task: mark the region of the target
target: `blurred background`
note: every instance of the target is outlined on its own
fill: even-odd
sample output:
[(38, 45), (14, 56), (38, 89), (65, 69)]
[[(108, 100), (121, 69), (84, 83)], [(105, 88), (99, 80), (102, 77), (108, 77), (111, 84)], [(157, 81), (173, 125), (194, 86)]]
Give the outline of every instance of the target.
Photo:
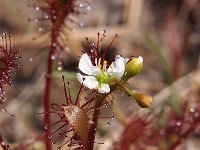
[[(141, 149), (170, 150), (177, 144), (177, 149), (184, 150), (198, 150), (200, 141), (200, 72), (200, 0), (97, 0), (82, 3), (81, 0), (78, 0), (85, 12), (78, 16), (71, 16), (73, 22), (66, 22), (67, 26), (62, 35), (65, 40), (61, 42), (64, 48), (60, 53), (62, 60), (62, 65), (58, 62), (54, 62), (53, 85), (52, 83), (51, 102), (62, 103), (64, 99), (63, 85), (60, 74), (64, 74), (66, 78), (71, 84), (71, 91), (73, 98), (77, 95), (80, 85), (76, 78), (77, 67), (79, 58), (81, 55), (81, 42), (87, 37), (92, 41), (96, 42), (97, 38), (97, 33), (106, 30), (106, 37), (101, 46), (106, 47), (111, 41), (116, 32), (119, 35), (109, 51), (110, 58), (118, 54), (125, 57), (136, 56), (142, 56), (144, 59), (144, 67), (142, 72), (133, 79), (130, 80), (128, 86), (133, 89), (149, 94), (153, 96), (153, 104), (150, 109), (145, 109), (141, 108), (130, 98), (117, 92), (112, 95), (115, 102), (114, 106), (102, 109), (102, 113), (108, 116), (116, 115), (114, 119), (108, 119), (100, 120), (96, 141), (103, 144), (95, 144), (95, 149), (101, 150), (124, 149), (137, 150)], [(15, 76), (12, 87), (5, 87), (7, 100), (5, 105), (8, 112), (16, 117), (9, 117), (8, 113), (0, 112), (0, 131), (6, 142), (10, 144), (11, 149), (16, 149), (21, 144), (28, 145), (26, 149), (35, 150), (45, 149), (41, 136), (44, 130), (42, 122), (34, 116), (34, 113), (43, 111), (43, 99), (44, 79), (49, 43), (48, 22), (41, 22), (36, 18), (47, 15), (37, 9), (37, 1), (31, 0), (0, 0), (0, 35), (5, 31), (12, 36), (12, 40), (21, 50), (20, 54), (23, 58), (19, 60), (20, 67)], [(127, 147), (123, 148), (123, 143), (127, 143)]]

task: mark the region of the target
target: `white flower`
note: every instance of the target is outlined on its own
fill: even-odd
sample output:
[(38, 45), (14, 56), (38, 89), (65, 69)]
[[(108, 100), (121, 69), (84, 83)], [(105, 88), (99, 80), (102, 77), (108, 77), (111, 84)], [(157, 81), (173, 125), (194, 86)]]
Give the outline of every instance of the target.
[(93, 65), (90, 58), (87, 53), (86, 53), (81, 56), (81, 57), (78, 68), (86, 75), (83, 75), (79, 73), (77, 73), (77, 77), (79, 81), (79, 82), (84, 83), (82, 84), (90, 89), (98, 89), (98, 92), (103, 93), (109, 93), (110, 91), (110, 87), (108, 83), (107, 82), (110, 77), (114, 77), (118, 79), (120, 79), (124, 74), (125, 70), (125, 66), (128, 61), (128, 59), (124, 59), (124, 58), (118, 55), (115, 57), (115, 61), (111, 63), (111, 64), (107, 70), (107, 63), (105, 60), (101, 66), (101, 57), (98, 61), (96, 58), (95, 63), (95, 65)]

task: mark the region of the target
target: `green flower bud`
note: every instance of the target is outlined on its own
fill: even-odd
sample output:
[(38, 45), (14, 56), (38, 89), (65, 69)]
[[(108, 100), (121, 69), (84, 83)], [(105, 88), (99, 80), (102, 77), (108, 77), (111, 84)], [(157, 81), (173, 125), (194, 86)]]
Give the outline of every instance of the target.
[(138, 58), (134, 58), (127, 63), (126, 66), (125, 73), (126, 71), (125, 76), (127, 76), (128, 78), (132, 78), (130, 77), (137, 75), (140, 71), (141, 73), (141, 71), (143, 67), (143, 59), (140, 55)]

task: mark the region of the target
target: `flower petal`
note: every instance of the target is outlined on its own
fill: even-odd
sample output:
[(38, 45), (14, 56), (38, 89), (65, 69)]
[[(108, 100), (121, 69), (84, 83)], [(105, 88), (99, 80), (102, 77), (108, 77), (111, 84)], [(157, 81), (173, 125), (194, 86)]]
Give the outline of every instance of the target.
[(101, 82), (99, 89), (98, 87), (98, 92), (101, 93), (109, 93), (110, 92), (110, 88), (108, 84), (102, 83)]
[(90, 89), (93, 89), (97, 87), (99, 83), (95, 77), (91, 76), (84, 76), (79, 73), (77, 73), (77, 77), (80, 83), (84, 83), (82, 84)]
[(99, 74), (100, 72), (101, 74), (101, 71), (99, 67), (97, 66), (93, 66), (92, 62), (91, 62), (90, 58), (87, 53), (86, 53), (82, 55), (79, 62), (78, 68), (84, 73), (88, 75), (92, 75), (95, 76)]
[(107, 71), (108, 74), (114, 76), (119, 77), (117, 78), (121, 78), (123, 75), (125, 70), (125, 66), (128, 61), (127, 57), (126, 59), (125, 59), (119, 55), (118, 54), (115, 58), (115, 61), (113, 62), (112, 63), (109, 67)]

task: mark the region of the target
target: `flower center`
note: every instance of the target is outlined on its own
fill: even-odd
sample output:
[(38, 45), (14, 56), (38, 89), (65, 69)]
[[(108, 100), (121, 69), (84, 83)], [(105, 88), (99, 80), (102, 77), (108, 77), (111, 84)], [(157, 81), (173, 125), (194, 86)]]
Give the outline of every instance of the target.
[(101, 70), (103, 72), (99, 75), (98, 75), (97, 79), (99, 82), (100, 83), (106, 83), (109, 77), (108, 78), (107, 67), (107, 60), (106, 62), (104, 59), (103, 64), (104, 65), (98, 64), (98, 66)]
[(98, 76), (97, 79), (99, 82), (100, 83), (106, 83), (108, 79), (108, 74), (105, 72), (104, 72)]

